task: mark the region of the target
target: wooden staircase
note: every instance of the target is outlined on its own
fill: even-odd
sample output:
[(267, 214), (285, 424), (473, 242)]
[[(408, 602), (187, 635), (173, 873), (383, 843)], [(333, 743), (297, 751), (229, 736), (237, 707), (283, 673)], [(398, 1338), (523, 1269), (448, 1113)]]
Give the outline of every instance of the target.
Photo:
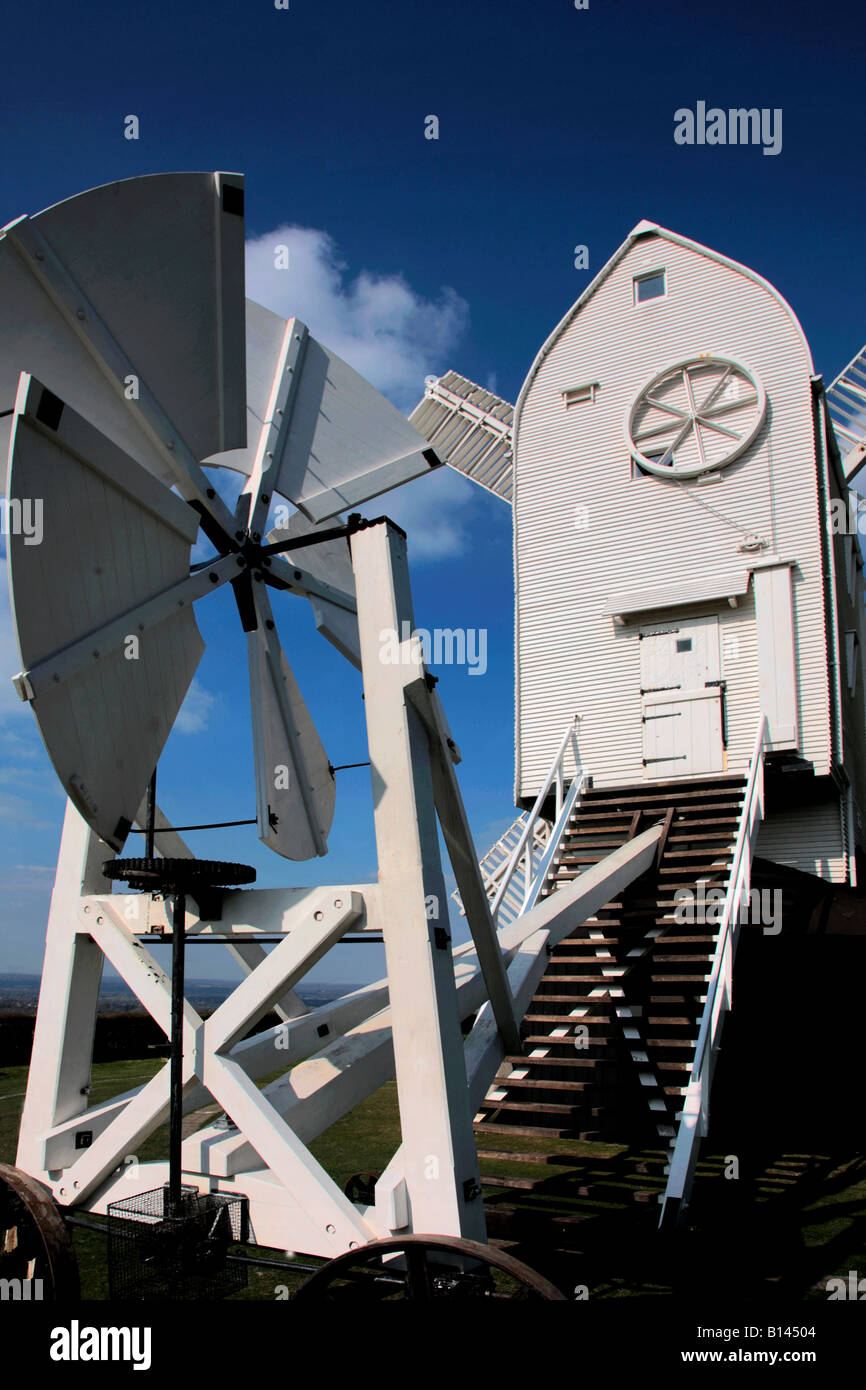
[[(665, 824), (657, 866), (556, 946), (521, 1027), (525, 1055), (508, 1057), (476, 1116), (477, 1132), (665, 1146), (675, 1135), (678, 1114), (692, 1065), (718, 929), (712, 910), (706, 923), (700, 906), (699, 879), (709, 888), (723, 887), (729, 870), (742, 809), (745, 779), (725, 776), (584, 791), (576, 807), (543, 893), (554, 892), (637, 834), (662, 820)], [(694, 912), (686, 916), (675, 895), (684, 890), (696, 895)]]

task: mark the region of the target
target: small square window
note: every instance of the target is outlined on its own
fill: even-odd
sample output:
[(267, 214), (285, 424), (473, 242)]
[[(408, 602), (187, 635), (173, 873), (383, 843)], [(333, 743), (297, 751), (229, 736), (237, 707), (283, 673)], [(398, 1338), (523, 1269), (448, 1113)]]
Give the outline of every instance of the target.
[(676, 643), (676, 651), (679, 653), (684, 653), (692, 650), (692, 638), (686, 639), (678, 639)]
[(654, 299), (666, 296), (666, 274), (664, 270), (657, 270), (634, 277), (633, 283), (634, 287), (634, 303), (639, 304)]

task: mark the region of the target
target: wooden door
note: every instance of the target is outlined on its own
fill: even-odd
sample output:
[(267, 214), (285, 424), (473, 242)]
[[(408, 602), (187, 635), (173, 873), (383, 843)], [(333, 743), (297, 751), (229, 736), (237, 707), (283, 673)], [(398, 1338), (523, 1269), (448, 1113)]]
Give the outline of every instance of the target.
[(642, 720), (644, 774), (649, 778), (664, 778), (721, 772), (724, 767), (724, 688), (720, 680), (718, 617), (713, 616), (681, 622), (648, 626), (640, 631)]

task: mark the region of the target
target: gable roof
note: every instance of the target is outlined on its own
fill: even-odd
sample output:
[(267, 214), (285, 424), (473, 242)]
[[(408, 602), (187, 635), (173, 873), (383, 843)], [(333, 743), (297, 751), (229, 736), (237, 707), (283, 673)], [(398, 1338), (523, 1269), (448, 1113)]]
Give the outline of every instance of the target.
[(735, 271), (762, 287), (779, 303), (794, 325), (802, 341), (810, 375), (814, 373), (810, 348), (801, 324), (790, 305), (769, 281), (742, 264), (709, 248), (698, 242), (674, 232), (646, 219), (641, 219), (623, 242), (592, 280), (574, 304), (539, 349), (517, 399), (514, 412), (513, 433), (515, 442), (519, 433), (520, 421), (524, 401), (542, 363), (560, 337), (635, 244), (642, 238), (654, 236), (691, 250)]

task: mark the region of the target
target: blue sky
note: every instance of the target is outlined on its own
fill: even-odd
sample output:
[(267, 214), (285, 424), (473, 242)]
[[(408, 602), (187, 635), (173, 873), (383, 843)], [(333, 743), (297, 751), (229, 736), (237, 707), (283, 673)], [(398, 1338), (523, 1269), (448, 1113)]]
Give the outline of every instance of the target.
[[(866, 339), (862, 166), (857, 103), (866, 47), (861, 6), (754, 1), (725, 6), (597, 0), (578, 11), (571, 0), (420, 4), (293, 0), (286, 12), (263, 0), (121, 7), (91, 2), (72, 7), (50, 2), (5, 16), (0, 175), (0, 224), (112, 179), (176, 169), (229, 169), (246, 174), (249, 292), (281, 313), (297, 315), (406, 411), (422, 395), (424, 375), (454, 367), (513, 401), (539, 345), (636, 222), (645, 216), (710, 245), (763, 273), (788, 299), (803, 323), (818, 368), (829, 381)], [(417, 621), (423, 626), (486, 628), (488, 671), (442, 668), (440, 690), (464, 760), (459, 775), (480, 849), (513, 819), (512, 561), (509, 508), (444, 469), (369, 508), (390, 513), (408, 529)], [(242, 638), (230, 595), (220, 591), (196, 609), (208, 650), (161, 766), (161, 802), (182, 823), (253, 815), (248, 702)], [(0, 970), (37, 970), (64, 801), (27, 710), (19, 706), (6, 679), (18, 666), (5, 607), (0, 622), (2, 761), (0, 768)], [(363, 881), (376, 873), (368, 772), (339, 773), (337, 810), (328, 859), (293, 866), (261, 848), (252, 830), (190, 836), (200, 854), (254, 862), (262, 885)], [(366, 758), (359, 676), (317, 636), (304, 602), (277, 599), (281, 636), (333, 764)], [(759, 147), (684, 147), (673, 142), (675, 110), (710, 105), (782, 108), (783, 150), (765, 157)], [(312, 978), (360, 981), (382, 972), (379, 948), (345, 947), (325, 958)], [(273, 273), (270, 247), (287, 238), (292, 246), (292, 274)], [(215, 956), (190, 967), (209, 977), (225, 971)], [(123, 139), (124, 117), (139, 116), (140, 140)], [(424, 139), (425, 116), (439, 117), (439, 140)], [(573, 266), (577, 243), (589, 247), (588, 271)]]

